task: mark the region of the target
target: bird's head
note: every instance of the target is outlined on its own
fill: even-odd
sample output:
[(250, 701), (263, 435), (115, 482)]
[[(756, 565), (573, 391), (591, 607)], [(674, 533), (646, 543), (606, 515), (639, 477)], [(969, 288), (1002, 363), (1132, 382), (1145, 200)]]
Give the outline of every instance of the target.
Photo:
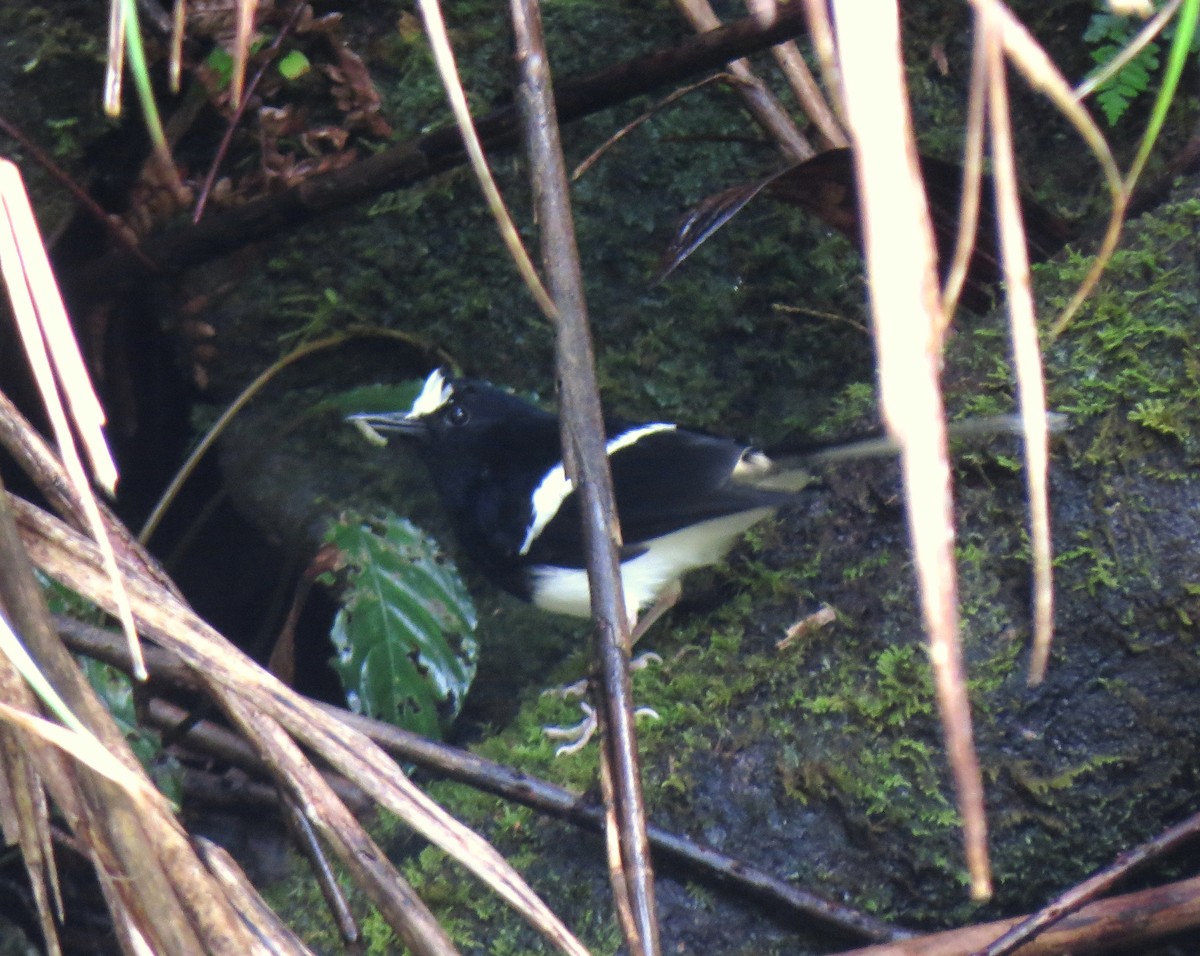
[(511, 442), (514, 434), (528, 428), (543, 428), (554, 417), (535, 406), (486, 382), (464, 378), (451, 378), (440, 368), (430, 373), (412, 406), (407, 411), (360, 413), (346, 418), (376, 443), (396, 436), (414, 443), (432, 458), (456, 457), (466, 454), (488, 458)]

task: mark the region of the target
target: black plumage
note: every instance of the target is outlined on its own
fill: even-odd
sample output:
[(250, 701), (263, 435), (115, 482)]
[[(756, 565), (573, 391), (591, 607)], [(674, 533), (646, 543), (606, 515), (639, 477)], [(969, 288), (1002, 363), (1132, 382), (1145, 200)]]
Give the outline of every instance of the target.
[[(351, 420), (378, 433), (398, 435), (415, 443), (464, 550), (495, 584), (546, 609), (586, 616), (589, 612), (582, 533), (577, 497), (562, 467), (558, 417), (483, 381), (449, 378), (438, 369), (430, 375), (420, 396), (408, 412), (355, 415)], [(690, 570), (719, 560), (743, 531), (790, 499), (769, 459), (746, 445), (661, 423), (639, 424), (616, 421), (606, 424), (610, 465), (624, 545), (620, 555), (629, 617), (652, 603)]]

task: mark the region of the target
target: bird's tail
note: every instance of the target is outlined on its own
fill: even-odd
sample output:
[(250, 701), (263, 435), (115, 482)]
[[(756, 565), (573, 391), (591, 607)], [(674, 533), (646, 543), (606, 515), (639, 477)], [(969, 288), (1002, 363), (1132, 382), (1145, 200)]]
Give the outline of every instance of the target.
[[(899, 446), (892, 437), (881, 431), (879, 433), (833, 444), (815, 446), (783, 453), (773, 452), (770, 456), (773, 466), (770, 473), (754, 481), (755, 485), (765, 489), (785, 491), (799, 491), (814, 480), (810, 470), (814, 466), (847, 461), (884, 457), (899, 453)], [(1021, 417), (1016, 414), (974, 417), (948, 424), (948, 437), (953, 442), (987, 440), (998, 435), (1019, 435), (1024, 432)], [(1064, 413), (1051, 412), (1047, 414), (1047, 427), (1052, 434), (1064, 432), (1069, 422)]]

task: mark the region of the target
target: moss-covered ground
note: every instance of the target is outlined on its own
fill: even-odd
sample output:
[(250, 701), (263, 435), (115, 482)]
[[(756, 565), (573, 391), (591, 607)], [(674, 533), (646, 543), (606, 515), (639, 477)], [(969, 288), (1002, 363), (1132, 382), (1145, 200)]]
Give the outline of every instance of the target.
[[(1056, 440), (1052, 484), (1058, 582), (1058, 635), (1047, 683), (1028, 689), (1028, 564), (1019, 444), (1005, 440), (960, 454), (957, 467), (958, 547), (964, 640), (989, 807), (996, 900), (969, 904), (917, 606), (898, 479), (890, 464), (832, 468), (781, 517), (756, 528), (725, 566), (689, 578), (685, 600), (645, 639), (666, 661), (634, 678), (637, 696), (661, 716), (640, 726), (648, 800), (654, 820), (828, 895), (910, 927), (938, 926), (1025, 910), (1198, 806), (1200, 580), (1196, 464), (1200, 442), (1195, 239), (1200, 199), (1190, 186), (1133, 229), (1101, 287), (1065, 334), (1045, 342), (1051, 405), (1070, 416), (1070, 431)], [(610, 411), (636, 418), (677, 420), (768, 445), (851, 434), (872, 422), (872, 370), (860, 268), (849, 243), (787, 208), (756, 202), (663, 285), (647, 282), (679, 214), (700, 198), (778, 167), (775, 151), (746, 135), (747, 125), (729, 92), (713, 85), (662, 114), (617, 145), (573, 188), (602, 384)], [(329, 389), (418, 374), (433, 353), (546, 402), (552, 399), (552, 336), (517, 283), (473, 184), (461, 169), (187, 275), (177, 301), (203, 294), (221, 351), (210, 399), (224, 401), (296, 342), (363, 325), (406, 336), (409, 345), (359, 343), (293, 370), (237, 423), (222, 455), (239, 504), (283, 540), (315, 539), (322, 521), (347, 503), (406, 500), (436, 529), (437, 517), (411, 461), (381, 455), (366, 469), (367, 450), (335, 414), (309, 414)], [(537, 692), (585, 670), (586, 626), (547, 619), (493, 598), (472, 578), (482, 606), (483, 663), (465, 738), (484, 755), (594, 793), (596, 749), (556, 761), (539, 727), (574, 719), (571, 707)], [(597, 839), (453, 784), (431, 782), (430, 793), (493, 839), (598, 954), (619, 951)], [(670, 865), (661, 868), (659, 894), (669, 952), (714, 954), (821, 953), (840, 942)], [(377, 833), (467, 953), (518, 954), (542, 951), (540, 941), (458, 867), (385, 820)], [(579, 73), (678, 36), (663, 15), (627, 4), (548, 3), (547, 26), (556, 73)], [(905, 26), (922, 33), (910, 62), (923, 148), (946, 157), (958, 146), (967, 37), (959, 21), (911, 15)], [(372, 32), (348, 17), (350, 36), (362, 38), (398, 137), (414, 135), (443, 117), (442, 97), (422, 45), (395, 3), (401, 29)], [(948, 347), (948, 404), (955, 416), (1011, 410), (1014, 395), (1002, 322), (964, 316)], [(457, 51), (474, 100), (491, 105), (507, 96), (508, 40), (479, 3), (447, 6)], [(61, 29), (19, 49), (29, 77), (48, 70), (68, 93), (97, 62), (97, 48)], [(1093, 209), (1100, 202), (1085, 163), (1058, 162), (1028, 182), (1059, 213)], [(321, 953), (338, 951), (312, 887), (299, 879), (272, 892)], [(578, 161), (649, 104), (643, 100), (573, 125), (566, 133), (569, 161)], [(1090, 262), (1073, 250), (1037, 271), (1038, 293), (1047, 316), (1064, 303)], [(61, 160), (76, 160), (105, 127), (46, 114)], [(495, 169), (525, 235), (533, 241), (520, 162), (501, 152)], [(1059, 126), (1021, 115), (1039, 153), (1073, 156), (1074, 140)], [(827, 604), (836, 622), (779, 648), (787, 628)], [(365, 918), (367, 952), (395, 953), (398, 945), (377, 918)], [(936, 69), (939, 44), (953, 69)], [(5, 72), (5, 92), (24, 82)], [(43, 16), (36, 7), (7, 18)]]
[[(1059, 627), (1048, 681), (1028, 688), (1028, 566), (1019, 447), (1004, 440), (962, 453), (958, 467), (959, 559), (964, 639), (988, 802), (997, 895), (989, 905), (969, 904), (909, 561), (897, 477), (887, 464), (833, 469), (796, 507), (752, 533), (727, 566), (689, 579), (689, 596), (645, 639), (666, 661), (635, 676), (635, 692), (661, 715), (640, 725), (649, 806), (654, 820), (885, 918), (916, 927), (948, 925), (1027, 909), (1200, 805), (1196, 556), (1200, 526), (1195, 469), (1200, 410), (1193, 336), (1197, 283), (1190, 250), (1200, 208), (1195, 192), (1183, 191), (1176, 202), (1137, 223), (1097, 296), (1062, 336), (1046, 345), (1051, 404), (1070, 417), (1070, 430), (1055, 441), (1053, 484)], [(498, 842), (598, 953), (618, 951), (608, 910), (599, 841), (454, 785), (434, 784), (431, 792)], [(673, 951), (704, 953), (825, 952), (832, 941), (667, 866), (658, 891)], [(448, 912), (467, 951), (529, 953), (538, 945), (527, 930), (434, 851), (414, 849), (406, 868), (420, 889)], [(595, 750), (555, 761), (539, 727), (573, 718), (572, 706), (525, 689), (516, 721), (476, 745), (480, 752), (579, 789), (595, 791)], [(964, 322), (950, 348), (951, 405), (982, 412), (1012, 405), (1003, 337), (991, 320)], [(1037, 276), (1048, 311), (1064, 298), (1089, 262), (1073, 253)], [(836, 609), (836, 622), (778, 648), (787, 627), (824, 602)], [(569, 678), (585, 667), (582, 652), (545, 677), (546, 683)]]

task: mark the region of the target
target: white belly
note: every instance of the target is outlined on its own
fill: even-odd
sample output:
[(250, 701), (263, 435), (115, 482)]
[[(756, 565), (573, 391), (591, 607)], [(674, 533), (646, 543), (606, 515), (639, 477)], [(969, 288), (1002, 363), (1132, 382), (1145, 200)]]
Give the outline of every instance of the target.
[[(653, 539), (646, 543), (647, 551), (623, 563), (621, 568), (627, 615), (632, 626), (638, 612), (651, 605), (665, 588), (691, 570), (718, 562), (742, 533), (774, 511), (764, 507), (714, 519)], [(532, 585), (532, 602), (544, 610), (582, 617), (590, 617), (590, 593), (585, 570), (556, 567), (543, 567), (535, 570)]]

